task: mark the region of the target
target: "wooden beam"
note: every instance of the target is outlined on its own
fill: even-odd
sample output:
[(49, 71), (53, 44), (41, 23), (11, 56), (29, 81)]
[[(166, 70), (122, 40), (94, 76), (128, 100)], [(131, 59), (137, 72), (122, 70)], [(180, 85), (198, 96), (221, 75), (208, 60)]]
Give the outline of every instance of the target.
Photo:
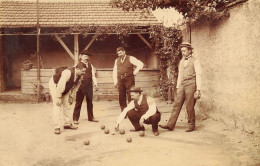
[(78, 40), (78, 34), (74, 34), (74, 55), (75, 57), (74, 64), (77, 64), (78, 62), (79, 49)]
[(54, 34), (54, 35), (56, 38), (66, 51), (71, 57), (74, 61), (75, 59), (75, 58), (71, 51), (69, 49), (66, 45), (57, 34)]
[(83, 50), (88, 50), (88, 49), (96, 39), (97, 37), (98, 36), (94, 35), (91, 40), (88, 44)]
[(144, 42), (151, 50), (152, 48), (152, 47), (150, 43), (139, 33), (136, 34), (144, 41)]

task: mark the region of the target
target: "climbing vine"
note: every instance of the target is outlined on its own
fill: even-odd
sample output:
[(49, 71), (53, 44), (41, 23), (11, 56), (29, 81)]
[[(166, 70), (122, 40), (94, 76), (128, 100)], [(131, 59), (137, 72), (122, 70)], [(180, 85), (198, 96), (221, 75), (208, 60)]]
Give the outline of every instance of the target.
[(164, 8), (168, 8), (172, 7), (176, 9), (179, 13), (183, 15), (184, 19), (184, 23), (191, 23), (195, 22), (200, 19), (205, 18), (209, 20), (214, 20), (220, 18), (224, 17), (223, 16), (228, 14), (226, 8), (227, 10), (227, 5), (233, 2), (238, 1), (247, 1), (245, 0), (110, 0), (112, 6), (114, 7), (121, 8), (125, 11), (136, 10), (142, 10), (144, 14), (145, 13), (152, 11), (150, 10), (155, 10), (159, 8), (163, 9)]

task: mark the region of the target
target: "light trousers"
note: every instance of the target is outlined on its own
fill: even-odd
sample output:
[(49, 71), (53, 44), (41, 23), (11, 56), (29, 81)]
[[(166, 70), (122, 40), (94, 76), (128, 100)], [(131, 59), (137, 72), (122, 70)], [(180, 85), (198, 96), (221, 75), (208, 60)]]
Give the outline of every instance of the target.
[(63, 116), (64, 120), (64, 126), (72, 124), (73, 108), (73, 106), (69, 104), (68, 100), (70, 92), (70, 91), (66, 94), (61, 97), (61, 102), (63, 103), (59, 106), (55, 103), (57, 103), (58, 96), (57, 98), (57, 86), (54, 82), (52, 77), (49, 82), (49, 88), (51, 96), (52, 96), (53, 104), (52, 120), (53, 120), (54, 129), (56, 128), (60, 128), (61, 126), (61, 116)]

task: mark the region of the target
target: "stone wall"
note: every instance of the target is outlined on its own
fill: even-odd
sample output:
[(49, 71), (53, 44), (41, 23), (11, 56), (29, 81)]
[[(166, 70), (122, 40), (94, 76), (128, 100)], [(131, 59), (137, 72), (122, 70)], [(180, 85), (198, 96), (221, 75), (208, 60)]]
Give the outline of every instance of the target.
[[(259, 32), (260, 28), (260, 2), (256, 0), (250, 0), (245, 3), (236, 6), (229, 10), (230, 16), (214, 22), (199, 22), (196, 24), (191, 26), (191, 42), (194, 48), (194, 55), (200, 59), (203, 73), (202, 80), (202, 98), (197, 102), (198, 114), (203, 114), (224, 122), (231, 128), (238, 128), (246, 131), (255, 132), (260, 129), (260, 45), (260, 36)], [(184, 30), (184, 40), (189, 42), (189, 30)]]

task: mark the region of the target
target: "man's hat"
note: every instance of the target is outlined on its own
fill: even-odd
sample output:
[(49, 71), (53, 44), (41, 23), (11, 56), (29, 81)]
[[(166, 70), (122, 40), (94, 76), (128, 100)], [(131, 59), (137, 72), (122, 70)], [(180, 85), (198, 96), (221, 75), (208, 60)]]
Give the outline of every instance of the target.
[(132, 86), (129, 91), (130, 92), (142, 92), (141, 88), (140, 87)]
[(182, 42), (179, 46), (180, 48), (185, 47), (192, 49), (193, 49), (190, 43), (188, 42)]
[(92, 56), (91, 55), (91, 54), (88, 50), (84, 50), (79, 54), (84, 55)]

